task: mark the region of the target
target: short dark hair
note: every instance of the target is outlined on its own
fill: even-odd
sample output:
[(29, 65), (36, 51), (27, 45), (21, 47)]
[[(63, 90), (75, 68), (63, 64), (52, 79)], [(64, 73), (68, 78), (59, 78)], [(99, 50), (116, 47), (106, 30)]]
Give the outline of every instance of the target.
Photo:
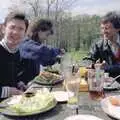
[(112, 23), (112, 25), (113, 25), (115, 29), (120, 29), (120, 17), (119, 13), (115, 11), (110, 11), (112, 12), (108, 12), (105, 16), (102, 17), (101, 22), (102, 23), (104, 24), (108, 22)]
[(5, 25), (10, 21), (14, 19), (23, 20), (25, 22), (26, 30), (27, 30), (29, 23), (28, 19), (27, 19), (25, 14), (21, 12), (17, 11), (15, 11), (17, 12), (13, 11), (11, 12), (7, 15), (5, 19), (4, 24)]
[(51, 21), (46, 19), (38, 19), (35, 21), (33, 21), (31, 28), (31, 32), (41, 31), (45, 32), (43, 31), (47, 31), (50, 30), (51, 32), (51, 34), (53, 34), (53, 30), (52, 29), (53, 25)]
[[(33, 20), (29, 26), (28, 31), (28, 37), (29, 37), (34, 40), (38, 41), (39, 40), (38, 36), (38, 32), (40, 31), (45, 32), (46, 31), (50, 31), (51, 35), (53, 34), (53, 25), (51, 20), (45, 19), (35, 18), (37, 19)], [(31, 35), (32, 32), (32, 37)]]

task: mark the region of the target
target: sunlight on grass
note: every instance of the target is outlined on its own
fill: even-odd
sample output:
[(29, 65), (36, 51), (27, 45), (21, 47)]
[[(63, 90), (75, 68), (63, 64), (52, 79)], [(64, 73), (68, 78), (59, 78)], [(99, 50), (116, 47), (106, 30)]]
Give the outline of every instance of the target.
[(78, 61), (82, 60), (86, 55), (87, 57), (88, 51), (74, 51), (67, 53), (70, 54), (72, 56), (73, 60)]

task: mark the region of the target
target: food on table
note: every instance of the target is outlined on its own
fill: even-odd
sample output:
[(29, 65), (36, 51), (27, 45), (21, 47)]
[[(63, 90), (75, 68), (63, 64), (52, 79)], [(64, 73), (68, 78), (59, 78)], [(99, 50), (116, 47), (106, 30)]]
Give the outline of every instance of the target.
[(57, 74), (60, 74), (60, 71), (54, 68), (54, 69), (51, 67), (46, 67), (48, 68), (44, 69), (45, 71)]
[(8, 102), (6, 103), (9, 105), (15, 104), (20, 102), (20, 101), (22, 97), (21, 95), (16, 95), (14, 96), (13, 96), (11, 100)]
[(88, 91), (88, 84), (86, 80), (84, 79), (86, 78), (79, 78), (81, 79), (80, 82), (80, 91)]
[(61, 76), (57, 74), (49, 72), (44, 71), (42, 72), (37, 76), (36, 76), (34, 80), (37, 81), (39, 81), (45, 83), (54, 83), (62, 78), (61, 77)]
[(112, 96), (108, 98), (110, 99), (109, 100), (111, 104), (116, 106), (120, 106), (120, 98), (119, 98)]
[(9, 110), (10, 109), (15, 112), (19, 114), (26, 113), (33, 113), (37, 111), (41, 112), (44, 111), (51, 106), (52, 106), (56, 105), (56, 101), (52, 94), (48, 92), (43, 92), (45, 93), (39, 92), (35, 92), (37, 93), (31, 96), (28, 96), (28, 93), (26, 97), (26, 93), (25, 95), (22, 95), (21, 100), (20, 99), (19, 103), (13, 104), (9, 106)]

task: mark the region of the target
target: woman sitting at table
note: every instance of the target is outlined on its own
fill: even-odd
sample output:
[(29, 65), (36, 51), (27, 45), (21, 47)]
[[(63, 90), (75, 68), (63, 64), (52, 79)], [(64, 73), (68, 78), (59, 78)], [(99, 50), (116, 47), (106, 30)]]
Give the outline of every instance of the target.
[(52, 28), (53, 26), (51, 21), (49, 20), (41, 19), (37, 19), (37, 20), (32, 22), (29, 27), (28, 30), (28, 38), (21, 44), (20, 49), (20, 53), (23, 58), (25, 58), (33, 60), (33, 61), (36, 65), (38, 73), (40, 71), (39, 66), (40, 68), (40, 65), (46, 66), (48, 65), (52, 65), (58, 61), (59, 61), (59, 58), (56, 56), (62, 55), (64, 51), (61, 49), (56, 48), (52, 48), (46, 45), (45, 44), (45, 40), (47, 40), (49, 36), (53, 34), (53, 30)]

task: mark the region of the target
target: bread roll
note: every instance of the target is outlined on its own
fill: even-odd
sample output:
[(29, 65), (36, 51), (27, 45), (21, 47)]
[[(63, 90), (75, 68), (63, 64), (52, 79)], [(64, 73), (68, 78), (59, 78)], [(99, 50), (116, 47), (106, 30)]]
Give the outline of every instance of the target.
[(116, 106), (120, 106), (120, 98), (119, 98), (112, 96), (113, 97), (109, 97), (109, 100), (111, 104)]

